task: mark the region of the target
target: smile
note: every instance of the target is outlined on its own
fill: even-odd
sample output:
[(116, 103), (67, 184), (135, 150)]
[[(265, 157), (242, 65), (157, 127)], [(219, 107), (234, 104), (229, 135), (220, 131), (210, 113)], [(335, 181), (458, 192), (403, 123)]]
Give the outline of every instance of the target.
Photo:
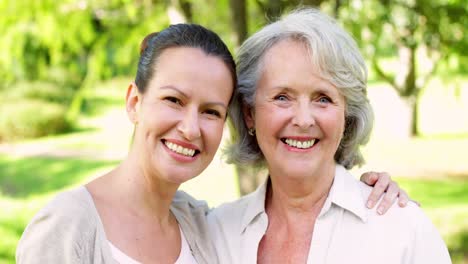
[(314, 145), (316, 141), (315, 139), (303, 141), (291, 139), (286, 138), (282, 138), (281, 141), (289, 146), (300, 149), (306, 149), (310, 148)]
[(169, 142), (165, 140), (164, 143), (170, 150), (174, 152), (185, 156), (192, 157), (199, 153), (199, 151), (197, 150), (183, 147), (172, 142)]

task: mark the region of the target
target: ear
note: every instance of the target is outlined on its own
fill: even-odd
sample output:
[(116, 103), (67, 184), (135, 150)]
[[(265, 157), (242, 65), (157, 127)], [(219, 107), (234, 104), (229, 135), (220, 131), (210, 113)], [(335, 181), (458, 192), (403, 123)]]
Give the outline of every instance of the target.
[(243, 113), (244, 121), (248, 129), (249, 128), (254, 128), (255, 124), (255, 116), (253, 111), (251, 107), (250, 107), (245, 104), (243, 104), (242, 109)]
[(127, 114), (130, 120), (133, 124), (137, 124), (138, 122), (139, 110), (141, 102), (142, 97), (138, 90), (138, 88), (134, 82), (133, 82), (128, 86), (126, 96), (126, 108)]

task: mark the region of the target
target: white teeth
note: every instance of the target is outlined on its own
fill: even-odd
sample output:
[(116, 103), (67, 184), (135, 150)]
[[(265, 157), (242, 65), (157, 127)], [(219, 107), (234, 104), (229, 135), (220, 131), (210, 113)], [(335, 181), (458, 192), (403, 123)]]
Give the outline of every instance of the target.
[(195, 153), (195, 151), (196, 150), (192, 149), (185, 148), (181, 146), (171, 142), (165, 141), (165, 145), (170, 149), (175, 152), (183, 155), (193, 157)]
[(307, 141), (299, 141), (290, 139), (286, 139), (285, 142), (290, 146), (297, 148), (304, 149), (309, 148), (313, 146), (315, 142), (315, 139), (314, 139)]

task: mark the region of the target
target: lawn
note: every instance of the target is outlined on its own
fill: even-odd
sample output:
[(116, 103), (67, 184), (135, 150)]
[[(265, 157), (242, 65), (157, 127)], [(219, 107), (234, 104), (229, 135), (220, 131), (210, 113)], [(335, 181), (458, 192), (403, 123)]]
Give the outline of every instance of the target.
[[(130, 142), (132, 128), (126, 117), (123, 104), (127, 79), (117, 79), (100, 86), (94, 90), (85, 106), (85, 115), (81, 121), (81, 129), (70, 134), (20, 142), (13, 145), (0, 145), (0, 177), (0, 263), (14, 263), (14, 254), (17, 242), (25, 226), (35, 212), (58, 192), (80, 185), (112, 168), (124, 157)], [(356, 176), (363, 170), (373, 170), (388, 171), (410, 195), (412, 199), (419, 201), (423, 209), (435, 224), (449, 247), (454, 263), (468, 263), (468, 192), (468, 163), (464, 152), (468, 147), (468, 137), (465, 135), (453, 137), (434, 136), (428, 135), (422, 138), (412, 139), (401, 137), (401, 132), (404, 127), (396, 127), (405, 118), (393, 117), (382, 109), (390, 109), (394, 112), (402, 111), (389, 95), (391, 91), (387, 88), (380, 88), (381, 92), (373, 88), (369, 93), (376, 112), (376, 132), (363, 152), (369, 162), (363, 168), (353, 171)], [(223, 163), (219, 152), (211, 165), (201, 176), (183, 185), (182, 188), (198, 198), (207, 200), (212, 207), (238, 197), (237, 183), (232, 166)], [(423, 114), (425, 131), (434, 131), (440, 134), (440, 126), (452, 127), (468, 126), (447, 118), (440, 120), (430, 128), (430, 119)], [(451, 111), (459, 111), (468, 100), (466, 94), (462, 93), (463, 102), (458, 102), (459, 109), (452, 103), (451, 108), (444, 108), (445, 114), (455, 118)], [(425, 94), (428, 101), (432, 101), (430, 94)], [(464, 112), (463, 119), (468, 116), (468, 112)], [(428, 107), (424, 102), (421, 107)]]
[(35, 212), (45, 204), (52, 196), (58, 192), (78, 185), (86, 181), (91, 177), (106, 170), (111, 166), (115, 165), (116, 162), (91, 160), (71, 158), (33, 157), (19, 158), (4, 155), (0, 155), (0, 208), (2, 208), (0, 216), (0, 263), (14, 263), (14, 254), (17, 242), (21, 235), (24, 228)]

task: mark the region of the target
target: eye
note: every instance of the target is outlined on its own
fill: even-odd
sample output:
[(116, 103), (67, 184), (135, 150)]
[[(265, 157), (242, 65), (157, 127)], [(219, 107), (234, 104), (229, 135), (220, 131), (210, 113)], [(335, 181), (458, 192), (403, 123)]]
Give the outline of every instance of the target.
[(212, 109), (208, 109), (204, 111), (204, 113), (217, 117), (221, 117), (221, 113), (219, 111)]
[(273, 98), (278, 101), (287, 101), (288, 99), (288, 97), (286, 95), (282, 94), (278, 95)]
[(332, 102), (330, 98), (326, 96), (321, 96), (318, 100), (319, 103), (325, 104), (330, 103)]
[(163, 100), (176, 104), (181, 105), (181, 100), (178, 99), (178, 98), (170, 96), (168, 96), (163, 99)]

